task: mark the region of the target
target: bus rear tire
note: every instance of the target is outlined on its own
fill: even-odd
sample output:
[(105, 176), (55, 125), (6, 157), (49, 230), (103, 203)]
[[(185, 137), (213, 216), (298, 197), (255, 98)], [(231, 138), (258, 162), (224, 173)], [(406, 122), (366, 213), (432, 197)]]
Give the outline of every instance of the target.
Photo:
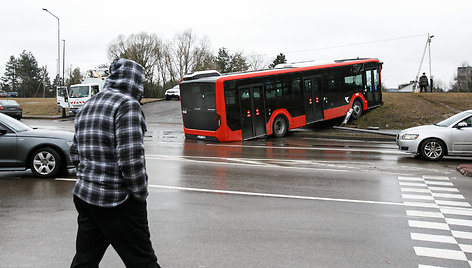
[(273, 126), (273, 136), (277, 138), (280, 138), (285, 136), (288, 131), (288, 125), (287, 120), (283, 117), (285, 116), (277, 116), (274, 121)]
[(357, 100), (355, 100), (352, 106), (353, 112), (351, 116), (352, 119), (355, 120), (359, 119), (361, 116), (363, 112), (363, 107), (361, 101)]

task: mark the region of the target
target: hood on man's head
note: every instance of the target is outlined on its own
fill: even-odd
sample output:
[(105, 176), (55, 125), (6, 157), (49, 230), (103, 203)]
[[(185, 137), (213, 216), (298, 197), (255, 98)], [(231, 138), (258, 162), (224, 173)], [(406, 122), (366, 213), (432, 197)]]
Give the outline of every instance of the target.
[(139, 64), (133, 61), (128, 59), (121, 58), (115, 60), (110, 67), (110, 72), (108, 77), (104, 86), (104, 90), (110, 89), (114, 89), (122, 91), (124, 93), (132, 96), (139, 101), (140, 98), (143, 94), (144, 72), (144, 68)]

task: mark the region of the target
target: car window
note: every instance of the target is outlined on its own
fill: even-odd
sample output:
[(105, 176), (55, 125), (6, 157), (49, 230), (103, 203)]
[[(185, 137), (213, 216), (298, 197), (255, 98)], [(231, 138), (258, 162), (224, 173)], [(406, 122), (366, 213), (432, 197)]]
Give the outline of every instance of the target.
[(459, 113), (450, 117), (445, 120), (438, 123), (435, 125), (442, 127), (446, 127), (450, 126), (450, 125), (455, 123), (462, 118), (463, 118), (467, 115), (470, 115), (470, 112), (465, 111), (460, 113)]
[(17, 132), (21, 132), (29, 130), (32, 130), (32, 128), (25, 124), (9, 116), (2, 114), (0, 114), (0, 120), (2, 123), (3, 124)]
[(467, 127), (472, 127), (472, 116), (460, 122), (464, 122), (467, 123)]

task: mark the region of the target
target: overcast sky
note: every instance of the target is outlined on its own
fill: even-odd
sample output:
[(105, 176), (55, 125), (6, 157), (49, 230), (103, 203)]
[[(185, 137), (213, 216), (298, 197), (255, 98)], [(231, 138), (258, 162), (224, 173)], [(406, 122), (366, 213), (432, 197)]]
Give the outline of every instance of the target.
[[(121, 34), (127, 35), (142, 32), (153, 33), (166, 40), (172, 39), (175, 34), (190, 28), (198, 37), (207, 37), (215, 53), (221, 47), (226, 47), (230, 53), (242, 51), (245, 55), (258, 54), (264, 55), (269, 63), (280, 53), (284, 53), (289, 62), (313, 60), (329, 60), (360, 57), (370, 57), (377, 58), (384, 63), (383, 83), (391, 88), (415, 79), (429, 32), (433, 36), (431, 45), (432, 75), (448, 87), (457, 69), (463, 62), (472, 63), (472, 32), (470, 14), (472, 7), (472, 0), (429, 1), (423, 0), (372, 1), (360, 0), (355, 1), (341, 0), (322, 1), (278, 0), (265, 1), (251, 0), (226, 1), (184, 0), (165, 1), (123, 0), (105, 1), (14, 0), (16, 1), (2, 1), (0, 12), (0, 76), (4, 75), (4, 68), (11, 55), (18, 57), (23, 50), (32, 52), (41, 67), (46, 65), (51, 78), (55, 77), (57, 61), (57, 20), (41, 8), (46, 8), (60, 18), (60, 38), (66, 40), (65, 66), (79, 67), (84, 71), (108, 62), (106, 51), (108, 44)], [(421, 71), (429, 74), (429, 60), (427, 52)]]

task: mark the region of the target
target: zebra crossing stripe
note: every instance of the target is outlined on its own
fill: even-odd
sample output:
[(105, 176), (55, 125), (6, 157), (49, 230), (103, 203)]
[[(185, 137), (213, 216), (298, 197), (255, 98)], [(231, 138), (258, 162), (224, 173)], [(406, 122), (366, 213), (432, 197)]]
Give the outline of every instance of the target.
[(450, 206), (467, 207), (471, 207), (471, 205), (467, 202), (450, 201), (442, 200), (435, 200), (436, 204), (441, 205)]
[(416, 195), (406, 194), (402, 194), (402, 198), (405, 199), (411, 199), (428, 200), (434, 200), (434, 198), (430, 195)]
[(450, 230), (449, 225), (445, 223), (432, 222), (424, 221), (409, 220), (408, 223), (410, 227), (419, 228), (433, 229), (442, 230)]
[(447, 208), (440, 208), (441, 213), (446, 214), (458, 215), (467, 216), (472, 216), (472, 210), (465, 209)]
[(450, 182), (434, 181), (426, 181), (424, 182), (428, 185), (444, 186), (451, 186), (452, 188), (453, 184)]
[(454, 225), (465, 226), (472, 227), (472, 220), (454, 219), (449, 218), (445, 218), (445, 221), (450, 225)]
[(455, 238), (468, 239), (472, 239), (472, 234), (471, 232), (457, 231), (452, 230), (451, 232), (452, 234)]
[(463, 252), (470, 253), (472, 253), (472, 245), (464, 244), (459, 244), (459, 246)]
[(431, 190), (427, 189), (411, 188), (401, 188), (402, 193), (403, 192), (407, 192), (422, 193), (431, 193)]
[(455, 194), (439, 193), (431, 193), (433, 197), (447, 198), (454, 199), (465, 199), (465, 197), (463, 195), (459, 194)]
[(433, 248), (419, 247), (414, 247), (415, 253), (419, 256), (438, 258), (444, 259), (457, 260), (464, 261), (468, 261), (467, 257), (463, 251), (444, 249)]
[(413, 240), (417, 240), (431, 242), (447, 243), (452, 244), (457, 244), (457, 242), (455, 238), (450, 236), (440, 235), (434, 235), (418, 233), (411, 233), (411, 239)]
[(428, 188), (432, 191), (436, 191), (451, 192), (459, 192), (458, 189), (454, 188), (442, 187), (430, 187)]
[(444, 218), (444, 216), (442, 213), (436, 212), (414, 211), (416, 210), (406, 210), (407, 216), (416, 217), (421, 217), (438, 218)]

